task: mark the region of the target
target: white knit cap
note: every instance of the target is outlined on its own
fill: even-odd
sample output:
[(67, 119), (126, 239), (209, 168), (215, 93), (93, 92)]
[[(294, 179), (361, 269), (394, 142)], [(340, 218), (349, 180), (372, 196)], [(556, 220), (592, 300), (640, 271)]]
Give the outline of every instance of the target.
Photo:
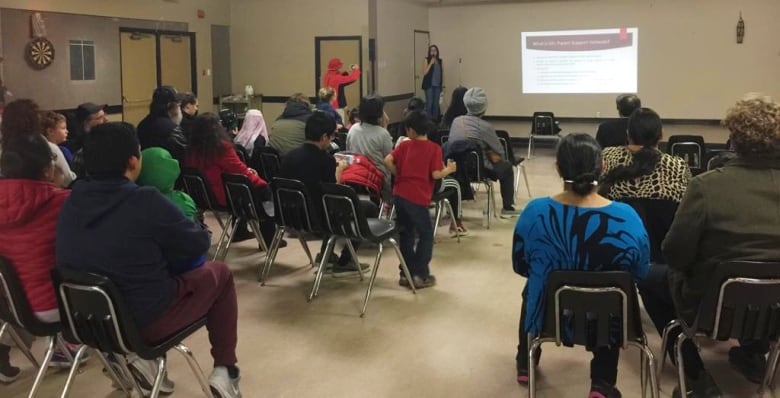
[(482, 88), (478, 87), (475, 87), (468, 89), (463, 98), (464, 104), (469, 114), (480, 116), (486, 112), (487, 104), (487, 97), (485, 92)]

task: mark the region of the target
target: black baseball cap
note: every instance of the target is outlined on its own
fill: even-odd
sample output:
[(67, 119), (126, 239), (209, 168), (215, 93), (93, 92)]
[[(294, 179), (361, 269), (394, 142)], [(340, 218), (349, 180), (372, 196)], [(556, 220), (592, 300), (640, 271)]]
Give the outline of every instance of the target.
[(76, 117), (79, 122), (83, 122), (87, 120), (90, 116), (97, 113), (102, 110), (105, 111), (107, 104), (98, 105), (90, 102), (79, 104), (76, 110)]
[(171, 86), (160, 86), (153, 92), (152, 102), (160, 104), (168, 104), (174, 102), (180, 102), (180, 98), (176, 90)]

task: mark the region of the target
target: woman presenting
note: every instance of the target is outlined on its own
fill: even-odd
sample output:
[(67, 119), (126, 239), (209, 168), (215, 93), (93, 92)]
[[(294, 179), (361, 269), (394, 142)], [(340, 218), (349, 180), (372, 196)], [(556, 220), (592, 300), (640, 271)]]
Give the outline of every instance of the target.
[(433, 121), (439, 121), (440, 113), (439, 99), (442, 91), (443, 83), (443, 74), (442, 61), (439, 55), (439, 48), (435, 45), (430, 45), (428, 51), (428, 55), (424, 61), (423, 70), (423, 78), (422, 89), (425, 90), (426, 102), (425, 109)]

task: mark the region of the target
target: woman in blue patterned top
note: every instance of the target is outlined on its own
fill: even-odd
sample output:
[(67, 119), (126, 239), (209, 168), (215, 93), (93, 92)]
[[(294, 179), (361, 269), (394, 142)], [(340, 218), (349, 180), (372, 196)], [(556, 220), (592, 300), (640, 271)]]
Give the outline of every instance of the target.
[[(523, 294), (517, 359), (518, 383), (528, 383), (528, 333), (537, 334), (542, 328), (544, 309), (544, 286), (550, 272), (557, 270), (627, 270), (639, 281), (647, 274), (649, 267), (649, 239), (641, 219), (629, 205), (608, 200), (598, 194), (597, 185), (602, 166), (601, 149), (594, 138), (586, 134), (571, 134), (562, 139), (557, 149), (556, 160), (558, 171), (564, 182), (564, 191), (551, 197), (534, 199), (525, 208), (516, 225), (513, 243), (513, 267), (515, 272), (528, 278)], [(591, 375), (592, 383), (589, 398), (612, 398), (621, 396), (616, 387), (618, 348), (603, 347), (593, 351), (594, 357), (591, 363)], [(536, 363), (541, 352), (537, 352)]]

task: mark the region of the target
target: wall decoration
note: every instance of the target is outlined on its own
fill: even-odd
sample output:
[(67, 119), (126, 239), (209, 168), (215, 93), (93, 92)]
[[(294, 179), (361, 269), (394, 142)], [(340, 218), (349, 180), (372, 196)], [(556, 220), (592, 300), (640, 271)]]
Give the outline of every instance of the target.
[(31, 17), (31, 25), (32, 39), (25, 48), (25, 58), (29, 66), (37, 70), (41, 70), (46, 68), (53, 62), (55, 55), (55, 50), (53, 45), (46, 37), (46, 28), (42, 17), (40, 13), (34, 13)]
[(740, 11), (740, 16), (737, 25), (736, 31), (737, 43), (742, 45), (743, 41), (745, 32), (745, 24)]

